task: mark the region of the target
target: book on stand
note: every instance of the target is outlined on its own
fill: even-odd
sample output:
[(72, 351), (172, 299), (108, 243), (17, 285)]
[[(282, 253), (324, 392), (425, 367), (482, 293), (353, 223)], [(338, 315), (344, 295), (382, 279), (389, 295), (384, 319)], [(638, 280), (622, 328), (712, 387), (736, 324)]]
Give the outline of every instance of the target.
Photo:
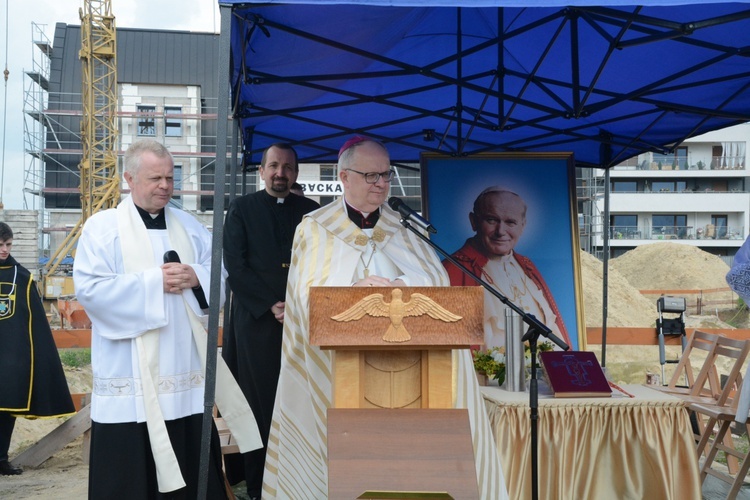
[(549, 351), (539, 353), (538, 355), (544, 376), (555, 397), (561, 398), (566, 397), (572, 398), (577, 397), (611, 397), (612, 391), (600, 364), (593, 352), (583, 351)]

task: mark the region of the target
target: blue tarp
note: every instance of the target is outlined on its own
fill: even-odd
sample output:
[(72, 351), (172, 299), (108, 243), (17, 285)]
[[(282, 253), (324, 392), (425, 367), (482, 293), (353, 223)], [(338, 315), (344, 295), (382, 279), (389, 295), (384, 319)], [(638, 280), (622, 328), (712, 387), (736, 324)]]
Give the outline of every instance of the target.
[(339, 146), (354, 132), (385, 140), (394, 161), (417, 161), (422, 150), (461, 156), (493, 151), (572, 151), (579, 166), (611, 166), (643, 151), (665, 151), (689, 137), (750, 120), (750, 6), (746, 3), (650, 1), (648, 6), (633, 6), (618, 2), (546, 2), (392, 1), (332, 2), (305, 0), (293, 4), (267, 1), (262, 4), (237, 3), (232, 6), (231, 37), (233, 106), (241, 121), (247, 164), (258, 164), (262, 150), (273, 141), (287, 141), (295, 144), (303, 162), (335, 162)]
[[(73, 265), (74, 261), (75, 260), (71, 257), (65, 257), (58, 263), (61, 265)], [(40, 257), (39, 260), (39, 264), (42, 266), (46, 265), (49, 262), (50, 258), (48, 257)]]

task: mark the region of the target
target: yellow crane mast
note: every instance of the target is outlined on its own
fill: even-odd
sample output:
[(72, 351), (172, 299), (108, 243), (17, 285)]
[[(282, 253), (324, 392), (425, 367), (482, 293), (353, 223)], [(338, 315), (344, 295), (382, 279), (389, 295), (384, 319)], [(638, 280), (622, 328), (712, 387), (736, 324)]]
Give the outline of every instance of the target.
[(81, 21), (81, 49), (79, 54), (82, 68), (82, 109), (81, 130), (82, 158), (79, 165), (80, 181), (81, 218), (49, 260), (42, 272), (45, 294), (49, 299), (49, 290), (72, 290), (72, 286), (50, 287), (45, 285), (55, 275), (63, 259), (73, 254), (83, 226), (88, 217), (100, 210), (114, 207), (118, 203), (120, 194), (120, 178), (117, 165), (117, 81), (115, 17), (112, 13), (111, 0), (84, 0), (84, 7), (78, 11)]

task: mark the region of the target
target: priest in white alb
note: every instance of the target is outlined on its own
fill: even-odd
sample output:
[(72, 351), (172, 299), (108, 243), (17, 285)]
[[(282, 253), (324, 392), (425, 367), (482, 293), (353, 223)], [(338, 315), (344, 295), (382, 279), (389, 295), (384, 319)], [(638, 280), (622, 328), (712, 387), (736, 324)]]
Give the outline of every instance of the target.
[[(142, 140), (131, 145), (124, 156), (124, 175), (131, 192), (116, 208), (96, 213), (87, 220), (79, 240), (74, 266), (74, 279), (77, 298), (92, 321), (92, 365), (94, 378), (91, 411), (92, 423), (88, 498), (196, 498), (198, 487), (202, 421), (204, 410), (206, 344), (205, 323), (209, 301), (225, 298), (208, 296), (211, 267), (211, 234), (189, 213), (168, 206), (174, 187), (174, 162), (166, 147), (153, 140)], [(262, 446), (252, 411), (231, 375), (219, 357), (216, 403), (243, 453)], [(208, 498), (228, 498), (221, 469), (222, 459), (217, 433), (213, 426), (207, 485)]]

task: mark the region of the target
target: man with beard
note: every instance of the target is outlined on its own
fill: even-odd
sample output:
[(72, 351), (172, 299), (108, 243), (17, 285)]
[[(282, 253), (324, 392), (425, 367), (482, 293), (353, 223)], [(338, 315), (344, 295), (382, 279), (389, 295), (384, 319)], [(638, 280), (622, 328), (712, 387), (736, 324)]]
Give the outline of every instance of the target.
[[(299, 169), (296, 151), (288, 144), (278, 143), (267, 148), (263, 155), (259, 172), (265, 184), (265, 190), (243, 196), (233, 201), (227, 212), (224, 229), (224, 260), (232, 293), (230, 322), (225, 332), (222, 354), (235, 375), (254, 412), (265, 446), (268, 438), (280, 367), (282, 333), (285, 310), (285, 295), (294, 231), (304, 215), (320, 206), (314, 201), (289, 192), (298, 177)], [(262, 486), (266, 447), (246, 454), (225, 457), (227, 474), (230, 483), (235, 484), (245, 478), (249, 498), (260, 498)]]
[(0, 475), (16, 475), (22, 473), (22, 469), (11, 465), (8, 459), (8, 452), (16, 417), (32, 418), (65, 416), (75, 412), (62, 367), (41, 299), (38, 294), (36, 286), (28, 270), (19, 264), (10, 254), (14, 233), (6, 223), (0, 222), (0, 330), (2, 334), (0, 344), (0, 379), (4, 381), (0, 389)]

